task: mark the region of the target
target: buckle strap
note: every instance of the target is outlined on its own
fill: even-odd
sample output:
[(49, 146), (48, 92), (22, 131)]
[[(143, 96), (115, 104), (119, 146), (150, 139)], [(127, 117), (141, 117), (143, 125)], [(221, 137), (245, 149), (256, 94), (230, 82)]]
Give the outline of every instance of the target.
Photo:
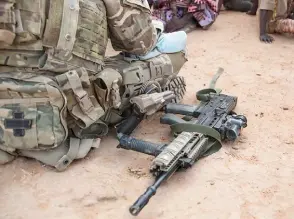
[(217, 72), (212, 79), (210, 83), (209, 88), (204, 89), (200, 90), (196, 93), (196, 96), (197, 100), (206, 102), (210, 100), (213, 95), (221, 93), (221, 89), (215, 89), (215, 86), (218, 79), (224, 71), (224, 69), (223, 68), (219, 68)]
[(77, 28), (78, 24), (79, 10), (79, 1), (77, 0), (64, 0), (63, 12), (62, 17), (62, 22), (60, 32), (60, 36), (58, 40), (57, 46), (57, 50), (58, 49), (64, 50), (70, 53), (72, 52), (74, 46), (76, 35)]
[(56, 164), (55, 167), (58, 171), (64, 171), (73, 161), (76, 157), (79, 151), (80, 143), (80, 139), (76, 138), (70, 138), (69, 150), (68, 150), (67, 154), (61, 157)]
[(82, 111), (86, 114), (88, 114), (93, 111), (94, 107), (94, 106), (87, 92), (83, 89), (78, 73), (74, 70), (73, 70), (66, 73), (67, 78), (75, 96), (75, 98), (79, 105)]

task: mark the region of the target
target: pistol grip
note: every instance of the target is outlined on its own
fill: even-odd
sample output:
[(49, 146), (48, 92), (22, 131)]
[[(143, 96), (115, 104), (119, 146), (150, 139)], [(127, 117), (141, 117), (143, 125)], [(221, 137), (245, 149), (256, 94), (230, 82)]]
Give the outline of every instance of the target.
[(166, 124), (171, 125), (180, 123), (184, 123), (188, 122), (184, 120), (173, 114), (167, 114), (163, 115), (160, 119), (160, 123), (162, 124)]
[(196, 111), (198, 107), (198, 106), (189, 105), (183, 104), (170, 103), (166, 105), (165, 110), (166, 113), (178, 114), (190, 116), (195, 116)]

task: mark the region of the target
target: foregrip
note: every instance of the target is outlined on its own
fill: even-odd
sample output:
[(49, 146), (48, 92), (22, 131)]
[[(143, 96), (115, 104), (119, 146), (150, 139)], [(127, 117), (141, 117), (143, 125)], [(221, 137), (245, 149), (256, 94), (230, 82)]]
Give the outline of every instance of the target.
[(167, 114), (163, 115), (160, 119), (160, 123), (162, 124), (165, 124), (172, 125), (180, 123), (184, 123), (188, 122), (184, 120), (173, 114)]
[(198, 106), (189, 105), (183, 104), (179, 104), (171, 103), (166, 105), (165, 110), (166, 113), (178, 114), (190, 116), (195, 116), (195, 113), (197, 113), (197, 110)]
[(156, 156), (161, 153), (165, 145), (160, 145), (149, 142), (136, 139), (120, 133), (118, 134), (119, 142), (120, 144), (116, 147), (121, 148), (128, 150), (131, 150), (142, 153), (147, 154), (152, 156)]

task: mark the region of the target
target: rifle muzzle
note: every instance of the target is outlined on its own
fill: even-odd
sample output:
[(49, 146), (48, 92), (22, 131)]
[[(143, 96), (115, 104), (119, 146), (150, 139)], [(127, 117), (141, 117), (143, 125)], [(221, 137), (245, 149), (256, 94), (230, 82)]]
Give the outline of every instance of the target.
[(140, 212), (148, 203), (151, 197), (155, 195), (156, 193), (156, 187), (154, 186), (150, 186), (143, 195), (140, 196), (137, 200), (129, 209), (130, 213), (135, 216), (137, 216)]

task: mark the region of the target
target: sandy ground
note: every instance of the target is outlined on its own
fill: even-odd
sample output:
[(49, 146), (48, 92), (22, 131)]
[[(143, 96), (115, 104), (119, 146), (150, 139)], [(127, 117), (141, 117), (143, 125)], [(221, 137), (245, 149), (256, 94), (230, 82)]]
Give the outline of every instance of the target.
[[(259, 43), (256, 18), (239, 13), (223, 12), (209, 31), (195, 31), (188, 36), (189, 61), (180, 73), (187, 78), (188, 91), (185, 97), (184, 103), (195, 103), (195, 91), (206, 86), (218, 67), (223, 67), (225, 72), (218, 81), (218, 87), (223, 88), (224, 93), (236, 95), (240, 98), (236, 111), (245, 114), (248, 118), (248, 127), (244, 130), (242, 138), (236, 144), (227, 144), (217, 153), (198, 162), (193, 168), (175, 175), (159, 189), (157, 193), (137, 218), (142, 219), (240, 219), (294, 219), (294, 213), (294, 96), (293, 92), (294, 82), (294, 71), (293, 62), (294, 40), (283, 36), (276, 36), (275, 44), (269, 45)], [(89, 155), (85, 160), (74, 163), (66, 172), (56, 173), (53, 169), (42, 166), (36, 161), (21, 158), (0, 169), (0, 218), (11, 219), (41, 218), (52, 219), (125, 219), (132, 218), (128, 211), (129, 207), (153, 180), (147, 170), (152, 158), (138, 153), (116, 149), (117, 142), (112, 136), (102, 140), (101, 147)], [(145, 121), (134, 135), (155, 142), (161, 142), (169, 139), (169, 128), (159, 124), (158, 115), (151, 120)]]

